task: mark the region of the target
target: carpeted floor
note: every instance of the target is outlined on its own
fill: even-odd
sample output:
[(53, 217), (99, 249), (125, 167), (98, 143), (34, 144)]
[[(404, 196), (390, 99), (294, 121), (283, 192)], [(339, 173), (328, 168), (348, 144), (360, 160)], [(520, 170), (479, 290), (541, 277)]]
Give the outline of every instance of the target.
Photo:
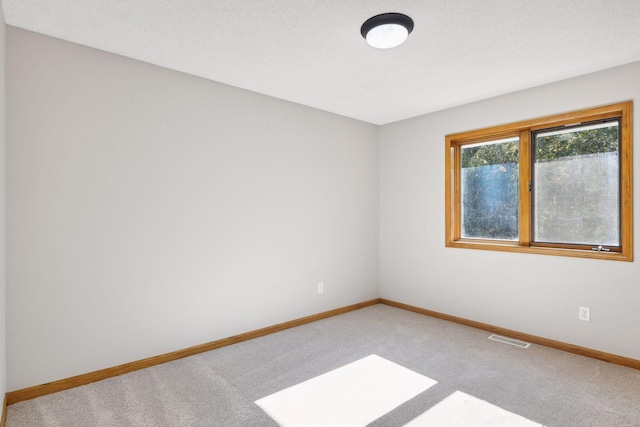
[(278, 426), (254, 401), (374, 354), (437, 381), (434, 385), (371, 423), (370, 427), (403, 426), (448, 397), (459, 391), (540, 424), (551, 427), (571, 427), (640, 426), (640, 371), (611, 364), (535, 345), (525, 349), (489, 340), (490, 333), (382, 305), (367, 308), (260, 338), (66, 391), (8, 406), (6, 427), (58, 426), (63, 427), (140, 426), (214, 426), (219, 427)]

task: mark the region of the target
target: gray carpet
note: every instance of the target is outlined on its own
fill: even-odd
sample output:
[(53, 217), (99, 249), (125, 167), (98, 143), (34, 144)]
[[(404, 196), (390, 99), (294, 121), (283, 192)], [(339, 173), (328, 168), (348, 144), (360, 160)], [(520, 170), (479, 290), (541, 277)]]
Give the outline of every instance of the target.
[(124, 426), (215, 426), (219, 427), (278, 426), (253, 401), (372, 354), (376, 354), (438, 381), (434, 386), (372, 423), (371, 427), (402, 426), (457, 390), (469, 394), (536, 422), (552, 427), (589, 426), (640, 426), (640, 371), (535, 345), (525, 349), (488, 340), (490, 333), (382, 305), (367, 308), (260, 338), (66, 391), (11, 405), (7, 411), (7, 427), (59, 426), (63, 427)]

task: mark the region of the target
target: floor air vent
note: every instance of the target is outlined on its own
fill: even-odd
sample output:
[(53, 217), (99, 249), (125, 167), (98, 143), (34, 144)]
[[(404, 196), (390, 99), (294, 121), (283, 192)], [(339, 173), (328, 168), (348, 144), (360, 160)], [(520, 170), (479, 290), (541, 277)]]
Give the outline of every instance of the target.
[(488, 337), (489, 339), (507, 344), (516, 346), (522, 348), (527, 348), (532, 344), (510, 338), (501, 336), (499, 335), (492, 335)]

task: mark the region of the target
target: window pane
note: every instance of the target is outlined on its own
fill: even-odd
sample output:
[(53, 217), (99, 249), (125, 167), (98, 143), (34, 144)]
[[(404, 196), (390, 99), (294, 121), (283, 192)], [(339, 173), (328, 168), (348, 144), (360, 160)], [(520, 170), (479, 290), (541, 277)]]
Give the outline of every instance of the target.
[(533, 240), (537, 242), (615, 246), (620, 246), (619, 143), (619, 128), (617, 120), (605, 123), (549, 132), (542, 132), (535, 135), (533, 211), (534, 215)]
[(478, 144), (464, 145), (461, 150), (461, 192), (462, 196), (461, 205), (461, 237), (466, 238), (477, 238), (511, 240), (518, 240), (519, 184), (519, 138), (511, 138)]

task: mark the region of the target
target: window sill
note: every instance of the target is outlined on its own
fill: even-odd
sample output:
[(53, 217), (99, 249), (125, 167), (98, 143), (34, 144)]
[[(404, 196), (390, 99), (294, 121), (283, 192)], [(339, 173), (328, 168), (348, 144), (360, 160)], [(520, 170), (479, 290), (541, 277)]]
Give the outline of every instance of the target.
[(633, 257), (631, 253), (621, 252), (600, 252), (588, 250), (576, 249), (555, 248), (536, 246), (522, 245), (517, 242), (503, 241), (493, 241), (469, 239), (462, 239), (454, 241), (447, 241), (445, 247), (508, 252), (528, 253), (535, 254), (561, 256), (583, 258), (620, 261), (633, 262)]

